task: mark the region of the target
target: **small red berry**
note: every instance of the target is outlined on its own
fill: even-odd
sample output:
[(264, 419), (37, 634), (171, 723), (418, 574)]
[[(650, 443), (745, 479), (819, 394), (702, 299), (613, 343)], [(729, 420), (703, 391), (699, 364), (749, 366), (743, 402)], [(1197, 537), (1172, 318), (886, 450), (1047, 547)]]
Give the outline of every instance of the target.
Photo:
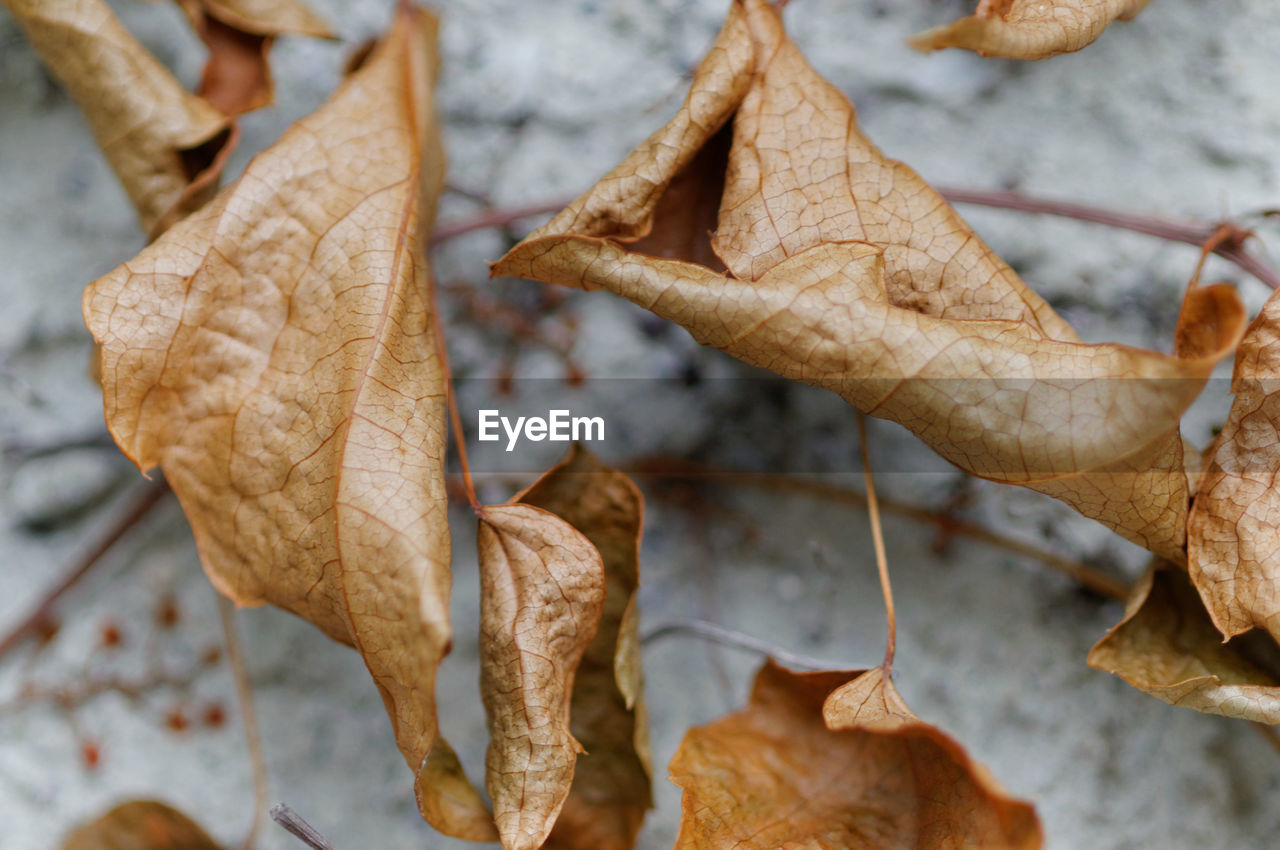
[(107, 621), (102, 625), (100, 633), (100, 643), (103, 648), (113, 649), (119, 647), (123, 642), (123, 636), (121, 631), (117, 624), (112, 621)]
[(203, 716), (204, 725), (210, 728), (220, 728), (225, 724), (226, 718), (225, 712), (221, 705), (215, 703), (211, 703), (204, 709)]
[(89, 740), (84, 740), (81, 745), (81, 756), (86, 769), (91, 771), (96, 770), (99, 765), (101, 758), (101, 754), (100, 749), (96, 742)]

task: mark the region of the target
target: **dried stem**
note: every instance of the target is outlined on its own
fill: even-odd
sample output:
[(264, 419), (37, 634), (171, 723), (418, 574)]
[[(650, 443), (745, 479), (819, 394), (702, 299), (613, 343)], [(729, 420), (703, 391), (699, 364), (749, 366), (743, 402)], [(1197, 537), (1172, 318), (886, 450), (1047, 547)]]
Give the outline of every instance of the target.
[[(976, 523), (957, 518), (947, 513), (882, 497), (878, 504), (883, 511), (938, 527), (948, 535), (969, 538), (1040, 562), (1051, 568), (1068, 576), (1081, 586), (1104, 597), (1124, 601), (1130, 594), (1126, 584), (1097, 569), (1030, 544), (998, 533)], [(852, 489), (810, 479), (787, 475), (720, 471), (691, 462), (643, 461), (639, 466), (639, 472), (665, 478), (689, 478), (716, 481), (732, 480), (735, 485), (785, 492), (797, 493), (832, 502), (866, 506), (868, 502), (866, 494)]]
[(682, 619), (663, 623), (647, 631), (640, 640), (644, 646), (673, 635), (690, 635), (708, 640), (719, 645), (764, 654), (793, 667), (804, 669), (823, 670), (854, 669), (849, 665), (839, 662), (793, 653), (747, 634), (727, 629), (704, 620)]
[(252, 687), (243, 650), (235, 620), (235, 606), (230, 600), (215, 591), (220, 619), (226, 645), (229, 664), (233, 677), (252, 770), (254, 798), (253, 814), (249, 830), (241, 845), (241, 850), (251, 850), (261, 827), (262, 817), (268, 806), (268, 781), (264, 750), (253, 697)]
[(447, 403), (455, 447), (458, 454), (464, 489), (468, 500), (473, 510), (479, 510), (480, 506), (470, 469), (458, 405), (450, 367), (437, 295), (438, 288), (433, 276), (429, 280), (429, 300), (438, 358), (445, 379)]
[(166, 689), (188, 696), (203, 673), (218, 663), (218, 656), (206, 654), (198, 663), (180, 672), (172, 672), (155, 668), (141, 677), (101, 676), (91, 672), (76, 679), (73, 685), (45, 687), (29, 684), (23, 686), (14, 699), (0, 704), (0, 714), (16, 711), (44, 702), (52, 703), (55, 707), (68, 712), (105, 693), (117, 693), (136, 705), (149, 694)]
[(104, 532), (72, 565), (61, 580), (50, 589), (26, 618), (0, 641), (0, 658), (25, 639), (39, 633), (53, 621), (52, 612), (57, 601), (87, 574), (124, 535), (148, 514), (170, 491), (166, 481), (156, 478), (138, 486), (119, 515), (109, 524)]
[(286, 804), (280, 803), (270, 808), (269, 812), (270, 818), (313, 850), (335, 850), (332, 844), (312, 826)]
[(891, 670), (896, 646), (896, 619), (879, 511), (879, 505), (876, 494), (868, 447), (868, 439), (864, 414), (859, 411), (857, 417), (860, 450), (864, 474), (867, 496), (866, 500), (870, 521), (877, 567), (886, 609), (887, 625), (886, 651), (882, 666), (887, 675)]
[(436, 229), (431, 238), (432, 246), (439, 245), (458, 237), (477, 230), (505, 227), (526, 218), (557, 213), (570, 203), (573, 199), (566, 198), (518, 208), (490, 210), (473, 218), (442, 226)]
[(1208, 242), (1224, 228), (1229, 228), (1230, 236), (1212, 247), (1212, 252), (1233, 263), (1271, 288), (1280, 288), (1280, 273), (1244, 248), (1244, 244), (1252, 235), (1251, 231), (1228, 222), (1205, 223), (1174, 220), (1156, 216), (1123, 212), (1076, 203), (1028, 196), (1016, 192), (1001, 190), (984, 190), (954, 187), (938, 187), (938, 191), (950, 202), (983, 206), (1035, 214), (1046, 214), (1105, 225), (1199, 247)]

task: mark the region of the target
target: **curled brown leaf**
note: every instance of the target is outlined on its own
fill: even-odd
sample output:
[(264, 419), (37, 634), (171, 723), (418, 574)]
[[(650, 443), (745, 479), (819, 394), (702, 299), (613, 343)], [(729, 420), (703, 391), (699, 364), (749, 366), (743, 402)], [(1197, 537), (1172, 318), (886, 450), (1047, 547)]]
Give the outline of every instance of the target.
[(144, 470), (160, 465), (190, 520), (205, 571), (219, 590), (242, 605), (270, 602), (303, 617), (360, 651), (383, 697), (400, 749), (416, 774), (436, 736), (434, 673), (449, 644), (449, 550), (444, 479), (444, 380), (429, 312), (428, 275), (423, 249), (444, 173), (433, 106), (436, 22), (428, 13), (405, 6), (373, 55), (319, 110), (290, 127), (277, 143), (253, 160), (240, 180), (133, 259), (89, 286), (83, 300), (84, 317), (100, 346), (106, 419), (117, 444)]
[(491, 738), (486, 757), (486, 782), (504, 850), (535, 850), (544, 844), (569, 793), (580, 745), (570, 730), (570, 710), (575, 672), (600, 623), (605, 593), (604, 570), (600, 554), (588, 539), (566, 521), (541, 508), (519, 503), (481, 508), (478, 546), (481, 575), (481, 690)]
[(1273, 294), (1248, 329), (1237, 351), (1231, 389), (1234, 396), (1228, 419), (1208, 453), (1207, 462), (1190, 516), (1188, 555), (1191, 576), (1215, 625), (1227, 639), (1259, 626), (1280, 641), (1280, 382), (1280, 297)]
[(670, 765), (671, 780), (684, 789), (682, 822), (676, 850), (772, 850), (793, 847), (838, 850), (854, 847), (890, 850), (960, 847), (991, 850), (1031, 850), (1042, 845), (1040, 826), (1031, 805), (1009, 797), (981, 766), (971, 761), (957, 743), (910, 712), (882, 671), (795, 673), (769, 662), (758, 672), (748, 708), (687, 733)]
[[(1174, 356), (1113, 344), (1087, 345), (985, 245), (939, 195), (908, 167), (885, 157), (858, 131), (852, 104), (812, 69), (783, 31), (777, 11), (764, 0), (737, 0), (678, 114), (579, 199), (497, 262), (492, 271), (590, 290), (606, 288), (686, 327), (699, 341), (790, 378), (831, 389), (862, 411), (903, 424), (949, 460), (970, 473), (1047, 492), (1167, 558), (1183, 560), (1188, 493), (1178, 422), (1218, 360), (1230, 352), (1244, 328), (1244, 311), (1232, 288), (1223, 285), (1192, 288), (1183, 306)], [(717, 218), (690, 223), (692, 211), (714, 212), (706, 197), (721, 194)], [(679, 206), (679, 234), (662, 222)], [(715, 230), (710, 241), (689, 238)]]
[(918, 34), (909, 39), (909, 45), (925, 52), (954, 47), (976, 51), (982, 55), (1035, 60), (1082, 49), (1097, 39), (1111, 22), (1133, 20), (1151, 0), (981, 0), (972, 16)]
[(570, 729), (585, 751), (577, 761), (570, 794), (544, 847), (562, 850), (631, 850), (647, 809), (652, 807), (651, 774), (635, 598), (639, 583), (639, 555), (643, 516), (643, 497), (629, 477), (609, 467), (576, 443), (565, 458), (513, 501), (551, 511), (583, 534), (599, 552), (604, 566), (605, 600), (599, 628), (574, 675), (570, 714)]
[(1123, 619), (1091, 649), (1088, 659), (1090, 666), (1119, 676), (1133, 686), (1168, 703), (1210, 713), (1280, 725), (1280, 680), (1273, 671), (1280, 668), (1274, 661), (1278, 651), (1272, 638), (1261, 631), (1224, 643), (1185, 572), (1157, 564), (1134, 587)]
[(102, 0), (3, 0), (49, 69), (83, 111), (94, 136), (135, 207), (144, 230), (153, 235), (211, 198), (234, 139), (227, 117), (204, 100), (186, 91), (173, 75), (128, 32)]
[(274, 98), (268, 55), (275, 37), (284, 34), (297, 34), (325, 38), (333, 36), (324, 21), (299, 0), (177, 0), (210, 52), (197, 90), (201, 96), (226, 115), (236, 115), (269, 105)]

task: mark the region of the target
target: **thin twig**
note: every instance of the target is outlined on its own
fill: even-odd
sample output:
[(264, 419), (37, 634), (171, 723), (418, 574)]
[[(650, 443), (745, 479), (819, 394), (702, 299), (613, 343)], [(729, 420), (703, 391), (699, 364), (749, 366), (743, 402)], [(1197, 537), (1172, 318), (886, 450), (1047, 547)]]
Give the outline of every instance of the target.
[(764, 654), (793, 667), (815, 670), (857, 669), (842, 662), (816, 658), (791, 652), (749, 635), (731, 630), (703, 620), (684, 619), (663, 623), (647, 631), (641, 638), (642, 645), (648, 645), (660, 639), (673, 635), (693, 635), (727, 647)]
[(473, 218), (441, 226), (437, 228), (430, 238), (433, 246), (439, 245), (458, 237), (477, 230), (505, 227), (526, 218), (557, 213), (572, 202), (572, 198), (562, 198), (525, 207), (491, 210)]
[(437, 294), (438, 288), (433, 275), (428, 280), (430, 310), (434, 331), (437, 354), (445, 381), (447, 406), (460, 466), (466, 496), (473, 510), (479, 510), (480, 506), (470, 470), (465, 442), (465, 436), (457, 403), (454, 383), (450, 369), (447, 349)]
[[(947, 534), (965, 537), (1036, 560), (1068, 576), (1080, 585), (1102, 596), (1123, 601), (1130, 595), (1126, 584), (1093, 567), (1061, 556), (1031, 544), (1005, 536), (976, 523), (964, 520), (926, 508), (882, 497), (878, 504), (883, 511), (942, 528)], [(731, 481), (737, 485), (801, 494), (827, 501), (867, 506), (867, 495), (855, 490), (811, 479), (781, 474), (729, 472), (718, 470), (691, 462), (643, 461), (637, 471), (666, 478), (686, 478), (716, 481)]]
[(282, 802), (270, 808), (269, 815), (272, 820), (314, 850), (335, 850), (332, 844), (310, 824), (287, 805)]
[(36, 606), (0, 643), (0, 658), (26, 638), (38, 633), (52, 621), (52, 612), (57, 601), (89, 572), (118, 541), (143, 518), (171, 491), (164, 479), (158, 478), (139, 485), (118, 517), (111, 522), (103, 533), (67, 571), (63, 578), (48, 591)]
[(252, 770), (254, 797), (253, 814), (249, 830), (241, 846), (241, 850), (251, 850), (261, 827), (262, 817), (268, 806), (268, 782), (264, 751), (253, 698), (252, 687), (243, 650), (235, 620), (235, 605), (216, 590), (218, 609), (226, 645), (229, 664), (233, 677)]
[(1225, 226), (1232, 228), (1231, 237), (1214, 246), (1213, 252), (1236, 265), (1273, 289), (1280, 288), (1280, 273), (1244, 248), (1244, 243), (1252, 235), (1250, 231), (1227, 222), (1206, 223), (1176, 220), (1143, 214), (1124, 212), (1077, 203), (1029, 196), (1007, 190), (987, 190), (953, 187), (938, 187), (938, 191), (950, 202), (982, 206), (1035, 214), (1046, 214), (1099, 224), (1140, 233), (1171, 241), (1200, 246), (1207, 242)]
[(886, 649), (882, 667), (887, 675), (891, 671), (896, 645), (896, 621), (894, 604), (880, 519), (879, 508), (869, 454), (865, 416), (860, 410), (857, 415), (857, 422), (861, 457), (864, 473), (867, 507), (870, 519), (876, 562), (886, 610), (887, 626)]

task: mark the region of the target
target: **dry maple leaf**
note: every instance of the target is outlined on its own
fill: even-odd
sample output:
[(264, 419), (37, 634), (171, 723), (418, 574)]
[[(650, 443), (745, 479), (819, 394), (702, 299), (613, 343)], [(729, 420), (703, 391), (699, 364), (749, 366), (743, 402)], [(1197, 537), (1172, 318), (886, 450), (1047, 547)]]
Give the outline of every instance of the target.
[(277, 143), (252, 161), (239, 181), (129, 262), (90, 285), (82, 301), (86, 322), (101, 347), (106, 422), (120, 447), (144, 470), (160, 465), (190, 520), (205, 570), (218, 589), (242, 605), (270, 602), (304, 617), (360, 651), (386, 704), (402, 754), (416, 774), (436, 734), (434, 683), (438, 663), (448, 648), (449, 545), (443, 479), (445, 381), (429, 312), (428, 272), (423, 251), (444, 171), (431, 95), (436, 69), (434, 17), (405, 5), (385, 39), (319, 110), (290, 127)]
[(237, 115), (272, 103), (273, 92), (268, 55), (275, 37), (282, 34), (297, 34), (325, 38), (333, 37), (326, 23), (299, 0), (176, 0), (209, 50), (198, 91), (203, 98), (227, 115)]
[(1185, 572), (1157, 564), (1135, 586), (1128, 601), (1124, 618), (1092, 648), (1088, 658), (1090, 666), (1120, 676), (1133, 686), (1168, 703), (1204, 712), (1280, 725), (1280, 681), (1272, 671), (1280, 668), (1275, 662), (1276, 647), (1271, 643), (1269, 659), (1261, 642), (1272, 643), (1266, 633), (1244, 636), (1224, 645)]
[(98, 818), (76, 829), (61, 845), (61, 850), (220, 850), (219, 846), (193, 821), (181, 812), (161, 802), (146, 800), (133, 800), (117, 806)]
[(1231, 389), (1234, 396), (1228, 419), (1209, 452), (1189, 521), (1188, 557), (1191, 576), (1216, 627), (1228, 638), (1260, 626), (1280, 641), (1280, 384), (1280, 295), (1272, 295), (1249, 328), (1236, 354)]
[(983, 55), (1035, 60), (1082, 49), (1097, 39), (1111, 22), (1132, 20), (1151, 0), (981, 0), (972, 16), (917, 34), (907, 42), (917, 49), (927, 52), (952, 47), (970, 49)]
[(501, 259), (491, 271), (591, 290), (606, 288), (685, 326), (697, 340), (790, 378), (834, 390), (859, 410), (904, 424), (950, 461), (974, 475), (1045, 491), (1167, 558), (1183, 560), (1188, 493), (1178, 421), (1217, 361), (1231, 350), (1243, 329), (1245, 313), (1233, 289), (1224, 285), (1191, 288), (1180, 316), (1175, 357), (1115, 344), (1087, 345), (986, 246), (944, 200), (907, 166), (886, 158), (858, 131), (852, 104), (812, 69), (785, 35), (777, 11), (764, 0), (739, 0), (697, 74), (681, 111), (585, 194)]
[(957, 742), (912, 715), (880, 668), (862, 672), (794, 673), (769, 661), (758, 673), (748, 708), (687, 733), (670, 765), (671, 780), (684, 789), (682, 822), (675, 850), (771, 850), (798, 846), (818, 850), (927, 850), (950, 848), (1029, 850), (1042, 846), (1040, 826), (1031, 805), (1008, 797), (986, 770), (969, 759)]
[(212, 196), (218, 176), (233, 145), (228, 119), (204, 100), (186, 91), (167, 69), (128, 33), (103, 0), (3, 0), (51, 71), (83, 111), (94, 136), (134, 204), (144, 230), (153, 235)]
[(478, 545), (481, 581), (481, 691), (491, 738), (486, 757), (486, 785), (493, 803), (495, 820), (504, 850), (535, 850), (543, 845), (569, 793), (580, 746), (571, 733), (569, 718), (575, 670), (596, 633), (604, 604), (605, 582), (601, 556), (589, 540), (566, 521), (541, 508), (515, 503), (481, 508)]
[(571, 732), (587, 752), (578, 758), (570, 793), (544, 848), (560, 850), (629, 850), (634, 847), (646, 810), (652, 807), (651, 776), (635, 596), (639, 583), (639, 555), (643, 516), (643, 497), (629, 477), (603, 464), (591, 453), (575, 443), (567, 457), (512, 501), (546, 509), (568, 522), (593, 544), (603, 560), (606, 594), (599, 628), (574, 675), (570, 715)]

